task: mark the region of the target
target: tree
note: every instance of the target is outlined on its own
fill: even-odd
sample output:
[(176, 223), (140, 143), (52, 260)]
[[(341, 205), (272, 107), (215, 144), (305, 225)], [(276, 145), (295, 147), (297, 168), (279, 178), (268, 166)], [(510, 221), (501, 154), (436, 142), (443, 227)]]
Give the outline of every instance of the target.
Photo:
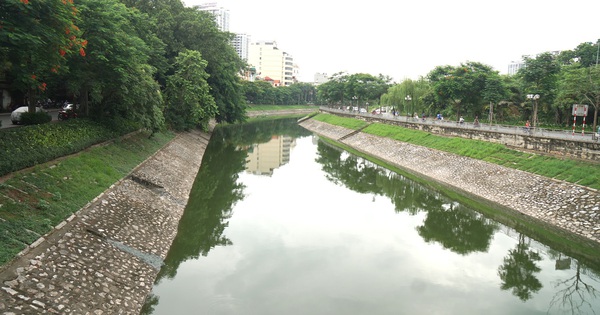
[(482, 92), (482, 96), (483, 100), (489, 102), (489, 119), (490, 129), (493, 121), (493, 108), (495, 104), (506, 98), (507, 90), (501, 78), (498, 74), (492, 74), (486, 79), (484, 89)]
[(166, 103), (165, 116), (169, 125), (175, 129), (182, 130), (186, 130), (200, 126), (205, 130), (207, 129), (209, 120), (215, 117), (218, 109), (210, 92), (210, 88), (207, 81), (209, 75), (204, 71), (207, 65), (207, 61), (203, 60), (199, 51), (187, 51), (181, 53), (176, 59), (175, 69), (177, 69), (176, 73), (167, 79), (167, 85), (165, 93), (167, 97)]
[(524, 57), (525, 67), (519, 69), (517, 76), (522, 80), (523, 86), (523, 90), (528, 92), (525, 94), (536, 94), (540, 95), (540, 99), (533, 102), (533, 115), (532, 119), (534, 128), (536, 127), (538, 122), (538, 104), (540, 103), (546, 106), (543, 113), (547, 113), (550, 105), (553, 104), (556, 91), (557, 77), (560, 70), (560, 67), (553, 54), (547, 52), (539, 55), (536, 58)]
[[(164, 120), (162, 113), (163, 103), (159, 85), (154, 79), (155, 69), (148, 64), (153, 50), (160, 49), (160, 45), (151, 50), (144, 40), (137, 36), (139, 28), (144, 28), (140, 21), (144, 20), (143, 14), (136, 10), (128, 8), (117, 0), (81, 0), (82, 29), (89, 42), (86, 58), (73, 60), (69, 63), (70, 72), (64, 78), (73, 94), (78, 95), (85, 114), (89, 115), (91, 110), (95, 117), (118, 115), (139, 123), (144, 127), (157, 131), (163, 127)], [(147, 33), (146, 38), (157, 39)], [(90, 95), (93, 106), (89, 107)]]
[(27, 95), (29, 111), (33, 113), (38, 94), (46, 91), (48, 78), (59, 72), (69, 56), (78, 55), (85, 56), (86, 41), (80, 37), (81, 32), (76, 24), (79, 22), (78, 15), (78, 9), (73, 5), (73, 0), (63, 1), (3, 0), (0, 4), (0, 71), (7, 73), (12, 81), (13, 88), (22, 92)]
[(457, 67), (447, 66), (438, 66), (428, 74), (427, 78), (432, 83), (433, 94), (438, 102), (443, 104), (450, 101), (453, 110), (456, 115), (457, 119), (462, 115), (461, 111), (467, 113), (476, 114), (481, 111), (484, 100), (484, 91), (486, 87), (486, 83), (489, 78), (493, 78), (498, 75), (497, 71), (492, 70), (490, 66), (481, 63), (468, 61)]
[(577, 65), (567, 68), (562, 72), (558, 83), (559, 89), (558, 100), (572, 104), (573, 102), (590, 104), (594, 108), (593, 123), (592, 129), (595, 133), (598, 123), (598, 112), (600, 105), (600, 66), (583, 67)]

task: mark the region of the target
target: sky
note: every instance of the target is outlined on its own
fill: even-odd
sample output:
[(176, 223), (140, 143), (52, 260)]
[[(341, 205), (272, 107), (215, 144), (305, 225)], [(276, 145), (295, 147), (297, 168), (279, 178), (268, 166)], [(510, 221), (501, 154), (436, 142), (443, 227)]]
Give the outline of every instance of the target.
[(251, 41), (275, 41), (280, 49), (291, 55), (300, 69), (299, 80), (303, 82), (313, 82), (315, 73), (331, 75), (340, 72), (390, 76), (394, 82), (424, 77), (437, 66), (457, 66), (468, 61), (479, 62), (490, 66), (502, 74), (506, 74), (510, 63), (521, 60), (523, 55), (533, 55), (547, 51), (572, 50), (582, 43), (589, 42), (595, 43), (600, 37), (600, 21), (597, 14), (600, 10), (600, 0), (549, 1), (545, 0), (510, 0), (496, 1), (474, 0), (371, 0), (367, 1), (329, 0), (182, 0), (187, 7), (211, 2), (230, 11), (230, 32), (249, 34)]

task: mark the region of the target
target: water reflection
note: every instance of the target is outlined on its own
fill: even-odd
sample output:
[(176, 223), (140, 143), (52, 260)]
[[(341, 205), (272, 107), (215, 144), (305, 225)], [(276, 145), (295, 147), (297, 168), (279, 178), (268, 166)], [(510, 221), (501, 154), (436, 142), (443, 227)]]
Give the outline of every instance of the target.
[[(363, 314), (367, 311), (378, 314), (482, 313), (497, 314), (592, 314), (600, 305), (596, 288), (600, 285), (597, 259), (586, 265), (573, 254), (557, 251), (522, 232), (499, 223), (437, 192), (395, 173), (312, 138), (291, 119), (216, 128), (206, 152), (175, 240), (157, 280), (154, 291), (145, 306), (143, 314), (188, 314), (181, 309), (193, 309), (197, 313), (241, 314)], [(252, 169), (248, 162), (256, 152), (256, 160), (270, 160), (269, 167)], [(271, 186), (270, 180), (283, 180), (283, 173), (293, 176), (284, 184), (276, 184), (278, 191)], [(295, 162), (285, 155), (314, 157), (314, 161)], [(295, 195), (282, 193), (287, 185), (298, 191)], [(334, 188), (314, 182), (320, 176)], [(255, 149), (264, 144), (275, 147), (269, 150)], [(297, 183), (310, 179), (307, 187)], [(356, 203), (367, 209), (357, 209)]]
[(495, 222), (455, 202), (449, 202), (447, 198), (399, 175), (355, 156), (345, 154), (338, 149), (319, 141), (318, 148), (319, 157), (317, 161), (322, 164), (328, 179), (335, 183), (340, 183), (353, 190), (362, 193), (370, 193), (387, 197), (394, 203), (397, 212), (407, 212), (414, 215), (420, 212), (426, 213), (426, 218), (421, 226), (416, 228), (426, 242), (438, 242), (446, 248), (460, 254), (466, 254), (479, 251), (483, 252), (487, 251), (492, 236), (497, 227)]

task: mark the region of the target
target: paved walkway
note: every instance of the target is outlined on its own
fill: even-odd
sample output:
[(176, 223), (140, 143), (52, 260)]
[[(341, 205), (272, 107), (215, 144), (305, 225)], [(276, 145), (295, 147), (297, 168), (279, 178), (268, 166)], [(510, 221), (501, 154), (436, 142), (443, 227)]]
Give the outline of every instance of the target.
[(179, 220), (187, 203), (188, 196), (198, 171), (210, 134), (198, 132), (190, 132), (179, 135), (160, 151), (139, 166), (128, 176), (114, 185), (88, 205), (31, 246), (18, 260), (4, 267), (0, 273), (0, 315), (24, 314), (139, 314), (147, 295), (151, 290), (158, 271), (176, 234)]
[(363, 133), (359, 133), (343, 138), (354, 131), (353, 130), (312, 120), (302, 121), (302, 126), (316, 133), (341, 142), (369, 155), (379, 158), (410, 172), (458, 189), (480, 200), (487, 200), (530, 217), (572, 233), (596, 245), (600, 244), (600, 192), (597, 190), (540, 176), (534, 174), (444, 152)]

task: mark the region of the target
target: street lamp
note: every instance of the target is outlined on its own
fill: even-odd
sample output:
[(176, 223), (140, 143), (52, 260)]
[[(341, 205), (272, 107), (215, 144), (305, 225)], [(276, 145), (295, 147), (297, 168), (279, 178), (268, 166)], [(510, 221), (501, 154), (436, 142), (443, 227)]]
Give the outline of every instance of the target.
[[(408, 95), (405, 97), (405, 101), (409, 103), (410, 103), (410, 102), (412, 99), (410, 95)], [(408, 105), (407, 108), (407, 121), (408, 119), (408, 115), (409, 117), (408, 110)], [(412, 109), (411, 107), (411, 112), (410, 116), (412, 117)]]
[(532, 121), (533, 119), (533, 124), (534, 130), (537, 126), (537, 123), (538, 119), (537, 115), (538, 109), (538, 100), (540, 97), (540, 95), (538, 94), (527, 94), (527, 99), (529, 99), (533, 101), (533, 114)]

